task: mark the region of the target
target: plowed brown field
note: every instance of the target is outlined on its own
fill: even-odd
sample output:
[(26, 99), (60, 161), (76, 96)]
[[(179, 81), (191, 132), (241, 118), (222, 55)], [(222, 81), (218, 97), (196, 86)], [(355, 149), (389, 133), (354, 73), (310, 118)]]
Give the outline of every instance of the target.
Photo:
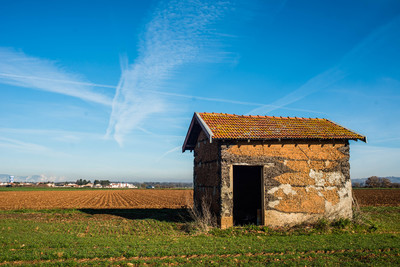
[(400, 206), (400, 189), (354, 189), (353, 194), (355, 198), (360, 206)]
[(134, 190), (96, 190), (62, 191), (12, 191), (0, 192), (0, 210), (33, 209), (55, 209), (59, 208), (66, 209), (136, 209), (167, 208), (174, 209), (192, 205), (193, 194), (193, 190), (144, 190), (136, 189)]
[[(35, 209), (69, 209), (73, 208), (78, 209), (143, 209), (166, 208), (174, 209), (192, 205), (193, 194), (193, 190), (145, 190), (135, 189), (133, 190), (94, 190), (60, 191), (10, 191), (0, 192), (0, 210)], [(400, 190), (392, 189), (356, 189), (352, 191), (357, 201), (360, 206), (400, 206)]]

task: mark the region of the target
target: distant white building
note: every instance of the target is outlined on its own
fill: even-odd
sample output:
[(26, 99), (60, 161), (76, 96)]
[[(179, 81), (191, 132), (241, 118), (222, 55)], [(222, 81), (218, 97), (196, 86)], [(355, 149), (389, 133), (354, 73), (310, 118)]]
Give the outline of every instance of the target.
[(118, 183), (111, 183), (110, 186), (112, 188), (136, 188), (138, 187), (132, 184), (121, 182)]
[(135, 185), (131, 184), (127, 184), (127, 188), (130, 188), (132, 189), (139, 188)]

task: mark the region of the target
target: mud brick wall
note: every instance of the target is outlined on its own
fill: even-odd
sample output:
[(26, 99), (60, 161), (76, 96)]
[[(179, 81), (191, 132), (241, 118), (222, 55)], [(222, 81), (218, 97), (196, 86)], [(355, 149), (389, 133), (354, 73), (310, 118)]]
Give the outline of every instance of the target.
[(349, 146), (347, 141), (335, 143), (331, 142), (306, 142), (301, 143), (285, 142), (268, 143), (258, 142), (244, 142), (232, 144), (221, 144), (220, 148), (221, 164), (221, 228), (232, 226), (233, 205), (232, 165), (263, 165), (264, 195), (264, 224), (271, 226), (293, 225), (305, 222), (313, 222), (322, 217), (333, 219), (341, 217), (352, 218), (352, 191), (350, 178), (349, 153)]
[(195, 207), (201, 210), (202, 201), (205, 201), (205, 204), (210, 207), (211, 210), (217, 218), (220, 210), (220, 158), (219, 147), (216, 142), (210, 143), (208, 138), (202, 131), (198, 137), (197, 144), (194, 150), (194, 203)]

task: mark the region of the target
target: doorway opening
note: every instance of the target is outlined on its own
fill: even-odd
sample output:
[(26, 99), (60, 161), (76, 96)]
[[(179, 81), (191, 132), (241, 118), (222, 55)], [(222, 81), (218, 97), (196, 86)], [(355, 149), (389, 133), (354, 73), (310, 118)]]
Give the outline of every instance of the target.
[(262, 166), (233, 166), (233, 215), (234, 225), (257, 224), (257, 225), (262, 224), (262, 170), (263, 170)]

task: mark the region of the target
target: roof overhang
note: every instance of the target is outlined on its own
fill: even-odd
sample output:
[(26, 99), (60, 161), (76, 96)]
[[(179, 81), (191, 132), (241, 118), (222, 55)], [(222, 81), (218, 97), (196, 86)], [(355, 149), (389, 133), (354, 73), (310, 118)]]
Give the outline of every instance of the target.
[[(188, 150), (192, 151), (196, 147), (199, 134), (203, 131), (209, 140), (210, 143), (217, 140), (222, 142), (230, 140), (228, 142), (237, 141), (269, 141), (267, 142), (290, 140), (296, 142), (301, 142), (305, 140), (310, 141), (324, 142), (337, 141), (348, 141), (350, 140), (368, 142), (366, 137), (338, 124), (326, 119), (321, 119), (289, 118), (261, 116), (256, 117), (231, 114), (215, 113), (201, 113), (195, 112), (193, 116), (182, 148), (182, 152)], [(280, 133), (281, 128), (276, 129), (278, 125), (283, 123), (282, 120), (293, 129), (287, 133), (283, 134), (257, 134), (257, 131), (262, 132), (267, 128), (268, 130), (275, 129)], [(299, 120), (304, 124), (306, 121), (307, 125), (300, 125), (304, 131), (297, 132), (295, 127), (290, 123), (298, 123)], [(268, 121), (264, 124), (259, 125), (259, 119)], [(256, 130), (256, 134), (252, 134), (254, 126)], [(313, 131), (310, 133), (307, 132), (310, 127)], [(223, 131), (227, 126), (229, 130)], [(286, 128), (285, 124), (280, 127)], [(243, 131), (235, 131), (238, 129)], [(251, 123), (255, 124), (252, 127)]]
[(333, 123), (340, 126), (341, 127), (347, 129), (347, 130), (352, 132), (360, 136), (360, 138), (351, 138), (346, 140), (352, 140), (357, 141), (359, 140), (364, 142), (367, 143), (367, 137), (353, 130), (348, 129), (350, 128), (345, 127), (342, 125), (335, 122), (330, 121), (331, 120), (327, 120), (329, 121), (332, 123)]
[(211, 130), (204, 121), (201, 117), (198, 112), (195, 112), (192, 118), (189, 129), (186, 135), (186, 137), (184, 143), (182, 147), (182, 152), (184, 152), (188, 150), (192, 151), (195, 147), (197, 142), (198, 136), (200, 133), (202, 129), (211, 143), (213, 134)]

